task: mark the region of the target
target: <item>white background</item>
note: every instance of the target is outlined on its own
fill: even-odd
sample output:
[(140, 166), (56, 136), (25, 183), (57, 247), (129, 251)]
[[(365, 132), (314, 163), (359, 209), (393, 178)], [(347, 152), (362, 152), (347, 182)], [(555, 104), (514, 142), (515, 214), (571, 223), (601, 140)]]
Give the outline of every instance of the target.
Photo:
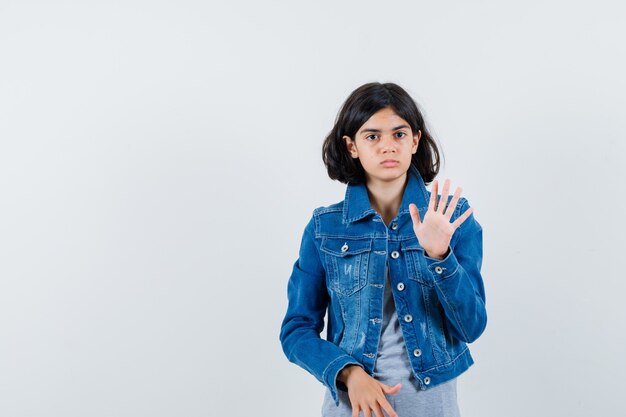
[(321, 145), (344, 99), (358, 86), (369, 81), (397, 82), (417, 100), (446, 158), (439, 179), (461, 186), (485, 232), (483, 269), (489, 318), (487, 330), (470, 348), (476, 363), (459, 378), (459, 402), (463, 417), (624, 415), (623, 388), (626, 310), (624, 306), (624, 178), (626, 81), (625, 8), (617, 1), (432, 2), (118, 1), (0, 1), (0, 416), (319, 416), (324, 388), (313, 376), (286, 360), (278, 340), (279, 329), (287, 304), (286, 286), (304, 227), (314, 208), (343, 200), (345, 185), (329, 180), (321, 159)]

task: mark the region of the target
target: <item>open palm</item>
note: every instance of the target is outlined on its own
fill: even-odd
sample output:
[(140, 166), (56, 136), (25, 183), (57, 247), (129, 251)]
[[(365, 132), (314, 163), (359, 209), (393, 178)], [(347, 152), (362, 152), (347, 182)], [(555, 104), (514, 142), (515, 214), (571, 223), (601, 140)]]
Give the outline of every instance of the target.
[(437, 202), (438, 192), (438, 181), (434, 180), (428, 208), (423, 220), (421, 219), (416, 205), (412, 203), (409, 206), (415, 234), (420, 244), (426, 252), (427, 256), (440, 259), (445, 258), (448, 254), (448, 250), (450, 242), (455, 230), (468, 218), (473, 211), (472, 207), (469, 208), (457, 218), (454, 222), (450, 222), (451, 217), (455, 209), (462, 190), (462, 187), (457, 187), (453, 197), (447, 207), (446, 206), (450, 185), (450, 179), (445, 180), (441, 198)]

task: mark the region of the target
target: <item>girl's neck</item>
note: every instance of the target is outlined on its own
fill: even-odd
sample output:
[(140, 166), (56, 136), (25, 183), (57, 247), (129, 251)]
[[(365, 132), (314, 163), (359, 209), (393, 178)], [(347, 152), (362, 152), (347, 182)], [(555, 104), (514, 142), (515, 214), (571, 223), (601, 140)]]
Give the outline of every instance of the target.
[(377, 211), (381, 216), (387, 226), (393, 218), (397, 216), (401, 205), (407, 178), (406, 172), (404, 175), (391, 181), (386, 181), (374, 180), (368, 178), (366, 187), (367, 187), (370, 203), (373, 209)]

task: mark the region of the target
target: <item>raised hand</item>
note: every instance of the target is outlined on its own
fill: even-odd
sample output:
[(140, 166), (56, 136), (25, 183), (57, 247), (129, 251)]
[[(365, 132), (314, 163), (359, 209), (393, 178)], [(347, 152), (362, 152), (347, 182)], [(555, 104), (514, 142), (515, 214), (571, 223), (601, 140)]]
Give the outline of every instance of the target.
[(462, 190), (462, 187), (457, 187), (453, 197), (446, 208), (450, 183), (449, 179), (445, 180), (441, 198), (437, 202), (438, 192), (438, 180), (433, 181), (432, 191), (427, 211), (422, 222), (416, 205), (411, 203), (409, 207), (415, 234), (420, 244), (424, 249), (427, 256), (439, 259), (443, 259), (448, 255), (449, 249), (449, 244), (455, 230), (468, 218), (473, 211), (471, 206), (451, 224), (450, 219), (455, 209)]

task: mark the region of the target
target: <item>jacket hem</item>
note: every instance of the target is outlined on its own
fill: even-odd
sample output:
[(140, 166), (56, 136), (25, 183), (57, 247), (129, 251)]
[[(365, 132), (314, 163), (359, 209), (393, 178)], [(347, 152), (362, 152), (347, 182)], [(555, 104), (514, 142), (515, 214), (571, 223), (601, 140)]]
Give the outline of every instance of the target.
[[(420, 388), (423, 390), (435, 387), (452, 379), (460, 375), (470, 368), (475, 363), (468, 347), (461, 353), (455, 359), (448, 364), (431, 368), (425, 371), (421, 371), (417, 373), (413, 371), (414, 375), (419, 382)], [(424, 379), (428, 377), (429, 379), (429, 384), (425, 384)]]

